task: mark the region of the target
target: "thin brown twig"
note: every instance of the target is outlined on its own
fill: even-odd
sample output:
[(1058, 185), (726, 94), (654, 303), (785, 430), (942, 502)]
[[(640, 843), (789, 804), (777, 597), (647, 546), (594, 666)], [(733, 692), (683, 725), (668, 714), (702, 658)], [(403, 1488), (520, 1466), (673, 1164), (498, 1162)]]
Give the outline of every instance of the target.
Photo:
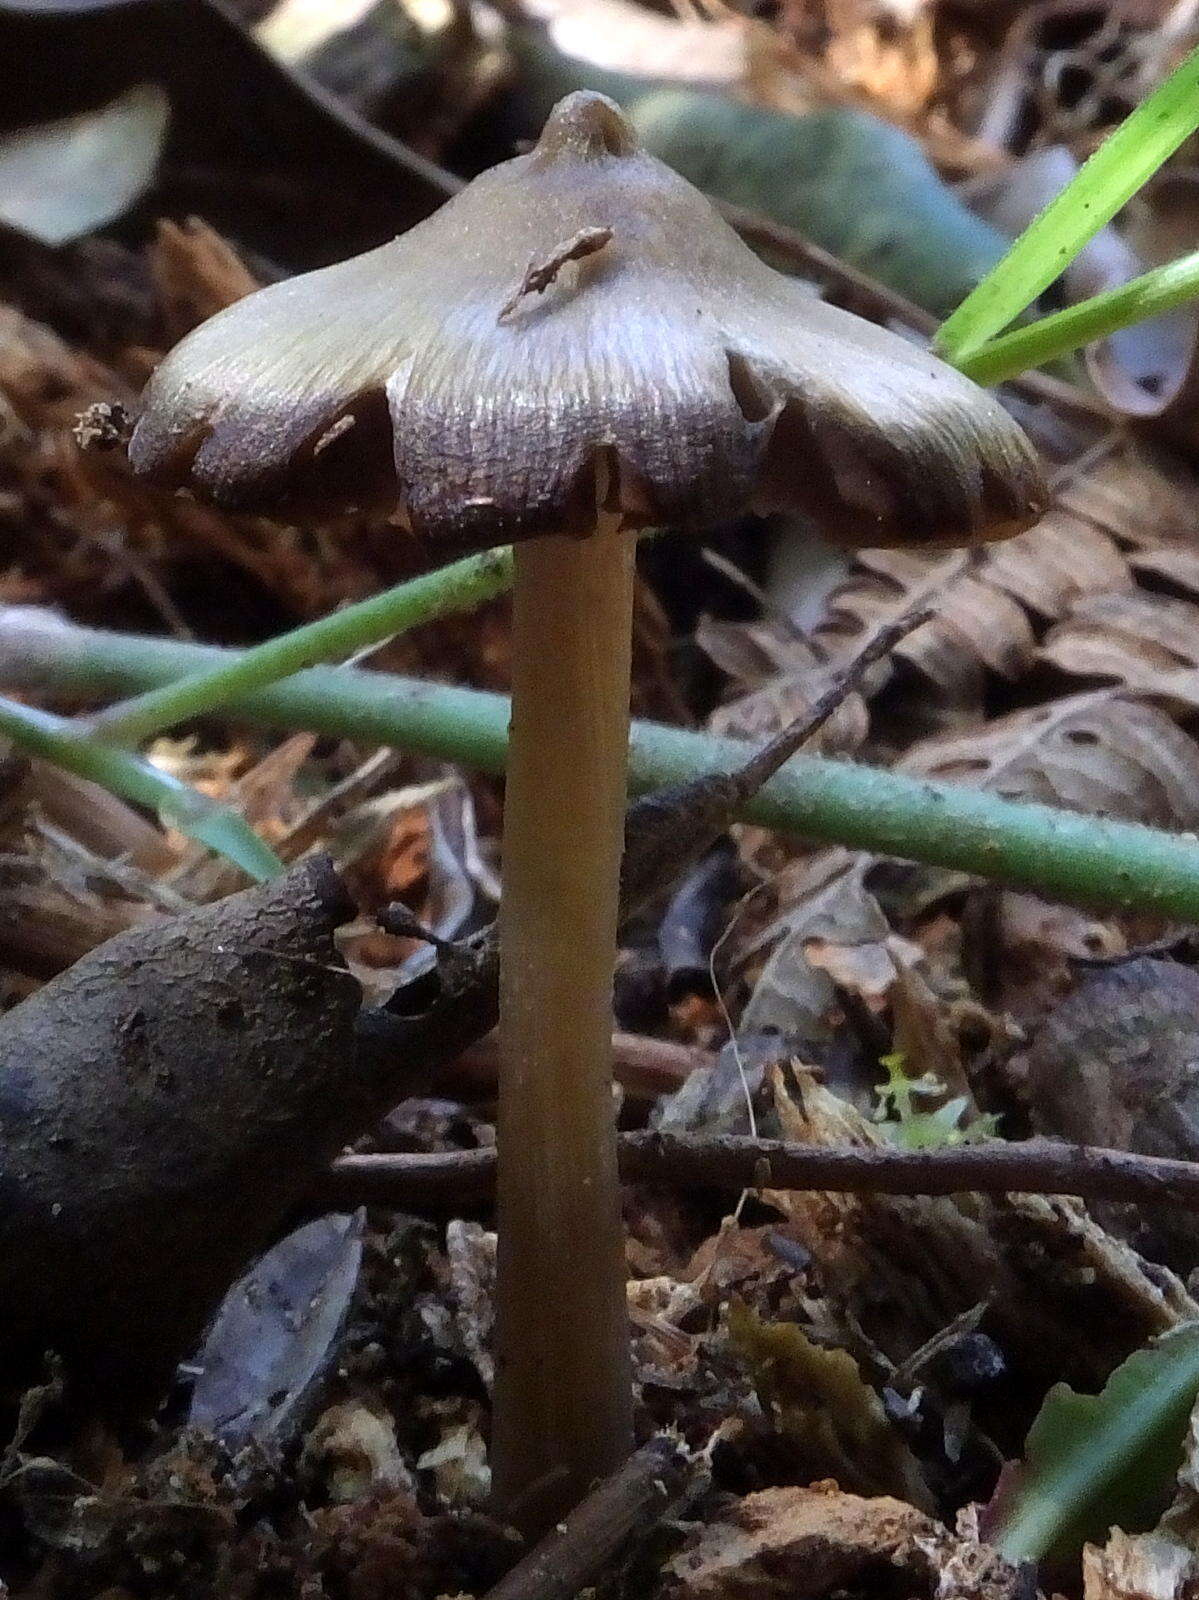
[[(652, 1131), (625, 1133), (619, 1139), (620, 1172), (625, 1180), (704, 1189), (789, 1189), (928, 1195), (974, 1192), (996, 1194), (1015, 1192), (1066, 1195), (1088, 1199), (1172, 1204), (1199, 1211), (1199, 1163), (1045, 1140), (999, 1141), (915, 1151), (885, 1147), (819, 1147), (744, 1136), (705, 1136)], [(375, 1203), (406, 1209), (441, 1209), (488, 1199), (494, 1182), (494, 1150), (485, 1149), (421, 1155), (352, 1155), (336, 1161), (321, 1197), (339, 1205)]]
[(858, 689), (867, 671), (931, 616), (930, 608), (912, 608), (869, 638), (810, 709), (748, 755), (737, 769), (643, 795), (633, 802), (626, 815), (625, 853), (622, 866), (622, 917), (627, 917), (647, 905), (663, 884), (674, 880), (728, 828), (731, 816), (818, 732), (850, 694)]
[(638, 1449), (615, 1474), (606, 1479), (571, 1512), (564, 1522), (545, 1536), (487, 1595), (484, 1600), (571, 1600), (599, 1577), (635, 1534), (645, 1534), (654, 1526), (701, 1468), (679, 1439), (660, 1433)]
[[(617, 1030), (613, 1035), (613, 1069), (616, 1080), (625, 1092), (639, 1099), (652, 1099), (675, 1092), (694, 1071), (713, 1066), (717, 1059), (716, 1054), (703, 1048)], [(452, 1094), (461, 1089), (479, 1091), (493, 1088), (497, 1080), (500, 1064), (498, 1034), (494, 1032), (469, 1047), (438, 1081), (438, 1092)]]
[(934, 614), (932, 606), (918, 606), (908, 610), (892, 622), (881, 627), (867, 639), (829, 687), (819, 696), (808, 712), (763, 745), (744, 765), (739, 775), (744, 782), (760, 787), (811, 739), (818, 733), (848, 698), (860, 688), (867, 673), (878, 662), (891, 654), (897, 645), (931, 619)]

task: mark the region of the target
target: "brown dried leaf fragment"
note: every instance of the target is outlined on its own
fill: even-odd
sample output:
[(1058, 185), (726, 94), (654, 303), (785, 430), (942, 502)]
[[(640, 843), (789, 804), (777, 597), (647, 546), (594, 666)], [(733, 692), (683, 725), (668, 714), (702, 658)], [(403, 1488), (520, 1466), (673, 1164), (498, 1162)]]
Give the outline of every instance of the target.
[(1199, 746), (1164, 713), (1121, 691), (1101, 690), (1026, 709), (960, 734), (928, 739), (915, 746), (900, 764), (902, 771), (943, 781), (976, 784), (1012, 799), (1033, 800), (1156, 826), (1190, 829), (1199, 826)]
[(568, 239), (556, 246), (547, 256), (531, 261), (519, 285), (497, 315), (497, 322), (503, 322), (526, 295), (542, 293), (553, 283), (568, 263), (585, 259), (603, 249), (612, 239), (613, 229), (601, 226), (588, 226), (580, 229)]
[(1185, 714), (1199, 708), (1199, 604), (1137, 589), (1126, 593), (1103, 594), (1080, 598), (1068, 613), (1047, 635), (1040, 649), (1041, 658), (1066, 674), (1087, 679), (1113, 681), (1123, 688), (1163, 702)]
[(870, 634), (916, 605), (932, 605), (937, 615), (896, 647), (895, 656), (917, 669), (940, 696), (965, 705), (980, 698), (985, 671), (1015, 682), (1035, 663), (1035, 640), (1030, 616), (1057, 618), (1080, 596), (1132, 588), (1128, 565), (1108, 533), (1055, 506), (1031, 531), (978, 552), (937, 555), (911, 550), (867, 550), (856, 555), (854, 575), (831, 594), (815, 641), (836, 660), (855, 647), (862, 634)]
[(167, 219), (160, 220), (149, 258), (150, 273), (167, 332), (172, 342), (211, 316), (261, 287), (260, 283), (231, 245), (200, 218), (190, 217), (181, 225)]

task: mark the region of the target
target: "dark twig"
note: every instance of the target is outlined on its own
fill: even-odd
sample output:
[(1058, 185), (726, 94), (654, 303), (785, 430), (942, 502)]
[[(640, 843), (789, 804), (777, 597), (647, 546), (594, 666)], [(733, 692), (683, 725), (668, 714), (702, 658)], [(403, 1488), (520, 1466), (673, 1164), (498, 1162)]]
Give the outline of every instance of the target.
[(869, 637), (836, 680), (817, 700), (805, 717), (796, 721), (766, 743), (747, 760), (735, 777), (747, 797), (761, 787), (825, 725), (850, 695), (858, 690), (869, 670), (893, 651), (897, 645), (931, 619), (934, 614), (932, 606), (911, 608)]
[(666, 1434), (655, 1435), (631, 1456), (619, 1471), (598, 1485), (557, 1528), (548, 1533), (487, 1595), (484, 1600), (570, 1600), (594, 1583), (634, 1535), (648, 1533), (687, 1486), (688, 1481), (700, 1468), (680, 1441)]
[(622, 918), (628, 918), (674, 880), (716, 841), (742, 806), (812, 738), (862, 682), (867, 672), (902, 640), (930, 619), (931, 608), (914, 608), (873, 634), (811, 709), (749, 755), (737, 769), (646, 794), (631, 803), (626, 818), (621, 907)]
[[(1199, 1163), (1041, 1140), (985, 1143), (915, 1151), (882, 1147), (816, 1147), (744, 1136), (699, 1136), (652, 1131), (621, 1134), (619, 1148), (621, 1175), (627, 1181), (660, 1183), (688, 1188), (821, 1190), (919, 1195), (1025, 1192), (1070, 1195), (1088, 1199), (1172, 1204), (1199, 1211)], [(406, 1209), (439, 1208), (488, 1198), (494, 1179), (494, 1151), (474, 1150), (430, 1155), (354, 1155), (334, 1163), (326, 1196), (339, 1206), (377, 1203)]]

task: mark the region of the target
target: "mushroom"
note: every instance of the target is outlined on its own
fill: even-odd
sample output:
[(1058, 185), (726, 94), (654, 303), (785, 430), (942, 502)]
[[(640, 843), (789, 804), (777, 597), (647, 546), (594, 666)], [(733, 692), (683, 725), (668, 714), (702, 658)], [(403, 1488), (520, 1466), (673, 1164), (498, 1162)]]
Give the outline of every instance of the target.
[(410, 233), (357, 259), (270, 287), (220, 313), (181, 342), (150, 380), (129, 449), (135, 471), (233, 507), (272, 510), (386, 498), (434, 558), (516, 541), (512, 724), (505, 808), (498, 1203), (498, 1357), (492, 1446), (497, 1503), (531, 1530), (550, 1524), (629, 1451), (632, 1437), (629, 1350), (611, 1096), (610, 1029), (627, 740), (634, 531), (655, 523), (695, 530), (749, 510), (806, 513), (832, 538), (854, 545), (965, 543), (1019, 533), (1042, 510), (1045, 488), (1031, 447), (999, 403), (918, 347), (825, 303), (757, 259), (694, 188), (640, 148), (621, 111), (602, 95), (582, 91), (558, 104), (533, 151), (488, 171)]

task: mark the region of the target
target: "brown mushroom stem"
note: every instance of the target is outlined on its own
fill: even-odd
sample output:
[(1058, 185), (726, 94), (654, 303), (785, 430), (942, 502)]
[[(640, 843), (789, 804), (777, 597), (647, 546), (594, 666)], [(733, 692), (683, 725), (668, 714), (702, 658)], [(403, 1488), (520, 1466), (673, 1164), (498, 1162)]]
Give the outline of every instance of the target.
[(492, 1455), (496, 1503), (528, 1532), (544, 1532), (623, 1461), (632, 1448), (630, 1358), (612, 1092), (612, 995), (626, 782), (634, 544), (617, 519), (601, 512), (597, 532), (587, 539), (541, 538), (517, 547), (513, 627), (513, 714), (505, 806), (501, 940), (501, 1032), (503, 1059), (499, 1097), (497, 1199), (498, 1204), (497, 1365)]

